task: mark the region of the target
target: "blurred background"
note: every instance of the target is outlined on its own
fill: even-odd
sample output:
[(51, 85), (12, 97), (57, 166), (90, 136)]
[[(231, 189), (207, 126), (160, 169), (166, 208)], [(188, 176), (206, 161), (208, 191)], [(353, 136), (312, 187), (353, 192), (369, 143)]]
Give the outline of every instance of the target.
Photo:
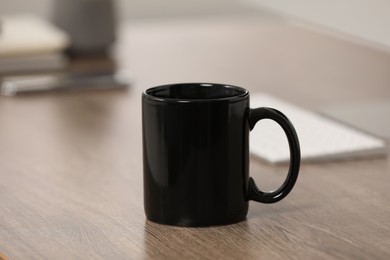
[[(186, 1), (176, 0), (161, 1), (155, 0), (144, 1), (138, 0), (134, 1), (128, 0), (117, 0), (115, 2), (119, 19), (141, 19), (181, 17), (216, 14), (227, 14), (249, 12), (253, 11), (250, 4), (239, 0), (202, 0), (194, 1), (184, 0)], [(33, 12), (49, 18), (51, 10), (54, 0), (33, 0), (29, 1), (17, 0), (0, 0), (0, 14), (4, 14), (18, 12)]]
[[(219, 15), (282, 15), (287, 18), (319, 29), (326, 29), (326, 33), (339, 33), (337, 37), (348, 37), (352, 40), (361, 41), (362, 44), (370, 44), (377, 48), (390, 49), (390, 18), (388, 14), (390, 10), (390, 1), (380, 0), (332, 0), (326, 1), (292, 0), (271, 1), (261, 0), (200, 0), (194, 1), (184, 0), (170, 0), (164, 1), (152, 0), (144, 1), (116, 0), (115, 4), (117, 19), (121, 20), (126, 19), (138, 20), (212, 16)], [(0, 0), (0, 15), (20, 13), (33, 13), (51, 19), (54, 0)]]
[[(0, 75), (9, 71), (12, 65), (20, 71), (29, 63), (36, 70), (38, 62), (44, 68), (70, 68), (72, 74), (74, 69), (93, 67), (93, 73), (110, 74), (117, 72), (117, 63), (137, 77), (137, 85), (142, 88), (151, 85), (175, 81), (193, 81), (204, 80), (242, 85), (250, 88), (260, 84), (265, 90), (289, 99), (301, 100), (303, 93), (299, 92), (300, 86), (307, 86), (306, 92), (313, 96), (306, 104), (315, 108), (320, 104), (332, 104), (388, 96), (390, 53), (390, 1), (378, 0), (367, 1), (341, 0), (337, 1), (283, 0), (276, 1), (254, 0), (202, 0), (194, 1), (184, 0), (150, 1), (110, 0), (0, 0), (0, 15), (3, 19), (3, 31), (0, 35)], [(64, 50), (74, 54), (105, 54), (105, 65), (97, 59), (85, 59), (80, 62), (66, 62), (68, 55), (63, 55)], [(42, 22), (22, 19), (12, 20), (8, 23), (19, 28), (6, 29), (7, 20), (19, 14), (33, 14), (49, 23), (42, 27)], [(370, 97), (353, 93), (345, 86), (358, 88), (368, 86), (375, 90)], [(177, 68), (166, 66), (165, 61), (174, 55), (175, 64), (186, 64)], [(120, 51), (111, 60), (114, 42)], [(62, 31), (52, 31), (51, 24), (57, 25)], [(204, 55), (208, 56), (207, 64), (203, 65)], [(153, 80), (148, 74), (155, 68)], [(286, 95), (286, 87), (295, 91)], [(31, 24), (37, 25), (32, 36)], [(41, 46), (45, 45), (46, 54), (42, 52)], [(43, 42), (33, 45), (39, 38)], [(25, 49), (29, 49), (29, 55), (25, 55)], [(16, 45), (25, 45), (16, 50)], [(221, 49), (220, 42), (226, 43)], [(42, 30), (42, 38), (37, 32)], [(24, 27), (20, 29), (20, 20)]]
[[(96, 0), (0, 0), (0, 17), (4, 28), (0, 34), (0, 74), (12, 72), (38, 68), (37, 63), (43, 68), (59, 69), (64, 68), (94, 68), (93, 73), (114, 73), (118, 62), (136, 76), (140, 87), (167, 82), (200, 80), (218, 81), (251, 87), (256, 85), (267, 86), (264, 90), (299, 101), (303, 94), (298, 91), (301, 86), (307, 86), (312, 98), (307, 104), (314, 107), (322, 103), (333, 104), (370, 98), (352, 93), (344, 86), (360, 88), (369, 86), (375, 90), (371, 98), (387, 96), (390, 79), (389, 65), (390, 61), (390, 1), (378, 0), (365, 1), (343, 0), (336, 1), (284, 0), (275, 1), (255, 0), (168, 0), (164, 1)], [(64, 55), (64, 51), (75, 54), (110, 54), (105, 56), (105, 65), (97, 59), (84, 59), (80, 62), (67, 62), (69, 55)], [(173, 55), (176, 64), (186, 64), (180, 67), (180, 74), (174, 66), (170, 67), (164, 62)], [(20, 14), (34, 15), (44, 21), (16, 17)], [(120, 51), (112, 61), (112, 47), (115, 43)], [(289, 95), (285, 95), (286, 86), (290, 89), (298, 89)], [(199, 65), (204, 62), (203, 55), (209, 56), (207, 65)], [(148, 74), (155, 67), (154, 82)], [(48, 27), (55, 24), (60, 30)], [(220, 49), (221, 41), (227, 44)], [(330, 92), (328, 100), (323, 99)], [(340, 95), (333, 95), (335, 90)]]

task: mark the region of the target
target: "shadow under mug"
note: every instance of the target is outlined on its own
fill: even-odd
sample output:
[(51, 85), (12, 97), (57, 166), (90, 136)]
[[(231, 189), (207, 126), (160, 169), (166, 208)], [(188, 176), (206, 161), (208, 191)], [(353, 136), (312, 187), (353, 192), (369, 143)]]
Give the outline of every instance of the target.
[[(280, 201), (291, 191), (297, 179), (300, 165), (300, 150), (298, 138), (293, 126), (286, 116), (277, 110), (270, 108), (249, 108), (249, 92), (242, 88), (229, 85), (205, 83), (183, 83), (160, 86), (148, 89), (142, 95), (142, 124), (143, 146), (144, 188), (144, 206), (147, 219), (156, 223), (180, 226), (205, 226), (230, 224), (245, 220), (248, 210), (249, 200), (265, 203), (272, 203)], [(287, 137), (290, 150), (290, 167), (285, 181), (276, 191), (262, 192), (249, 175), (249, 133), (258, 121), (263, 119), (275, 120), (283, 129)]]

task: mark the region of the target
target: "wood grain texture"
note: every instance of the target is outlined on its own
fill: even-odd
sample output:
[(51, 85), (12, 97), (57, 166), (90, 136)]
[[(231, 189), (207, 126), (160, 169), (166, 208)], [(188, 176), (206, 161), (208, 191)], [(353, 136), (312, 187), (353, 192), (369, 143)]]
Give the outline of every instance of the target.
[[(123, 27), (116, 54), (121, 68), (129, 71), (133, 77), (133, 84), (128, 91), (74, 92), (5, 98), (0, 96), (0, 256), (11, 259), (390, 259), (390, 161), (386, 158), (377, 158), (316, 164), (303, 164), (296, 187), (286, 199), (274, 205), (251, 203), (247, 220), (234, 225), (205, 228), (182, 228), (160, 225), (146, 221), (143, 210), (140, 94), (146, 87), (171, 82), (205, 81), (230, 83), (248, 88), (251, 92), (265, 91), (306, 107), (315, 108), (323, 104), (344, 101), (357, 101), (369, 98), (390, 97), (390, 55), (316, 33), (278, 21), (259, 19), (212, 20), (130, 24)], [(251, 158), (251, 175), (267, 189), (275, 188), (285, 176), (286, 166), (272, 166)]]

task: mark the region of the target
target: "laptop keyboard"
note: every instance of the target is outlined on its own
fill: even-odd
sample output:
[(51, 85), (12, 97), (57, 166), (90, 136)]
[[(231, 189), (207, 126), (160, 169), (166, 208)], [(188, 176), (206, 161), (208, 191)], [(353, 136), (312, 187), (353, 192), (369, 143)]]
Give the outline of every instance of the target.
[[(321, 115), (288, 103), (267, 94), (255, 94), (251, 96), (251, 107), (271, 107), (279, 110), (289, 118), (295, 127), (300, 141), (302, 161), (312, 161), (335, 160), (387, 154), (387, 148), (384, 140)], [(290, 157), (287, 139), (281, 127), (271, 120), (261, 120), (252, 131), (250, 138), (250, 150), (252, 154), (271, 163), (284, 163), (289, 162)]]

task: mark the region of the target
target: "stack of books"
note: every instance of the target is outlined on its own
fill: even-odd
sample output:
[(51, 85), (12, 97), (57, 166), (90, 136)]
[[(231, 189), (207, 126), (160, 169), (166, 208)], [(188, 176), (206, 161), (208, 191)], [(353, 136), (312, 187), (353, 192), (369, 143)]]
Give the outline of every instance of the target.
[(12, 16), (4, 16), (1, 21), (0, 40), (0, 75), (21, 74), (33, 72), (52, 71), (63, 69), (67, 64), (67, 59), (63, 51), (69, 46), (69, 38), (66, 33), (52, 24), (48, 21), (40, 17), (29, 15), (14, 15)]

